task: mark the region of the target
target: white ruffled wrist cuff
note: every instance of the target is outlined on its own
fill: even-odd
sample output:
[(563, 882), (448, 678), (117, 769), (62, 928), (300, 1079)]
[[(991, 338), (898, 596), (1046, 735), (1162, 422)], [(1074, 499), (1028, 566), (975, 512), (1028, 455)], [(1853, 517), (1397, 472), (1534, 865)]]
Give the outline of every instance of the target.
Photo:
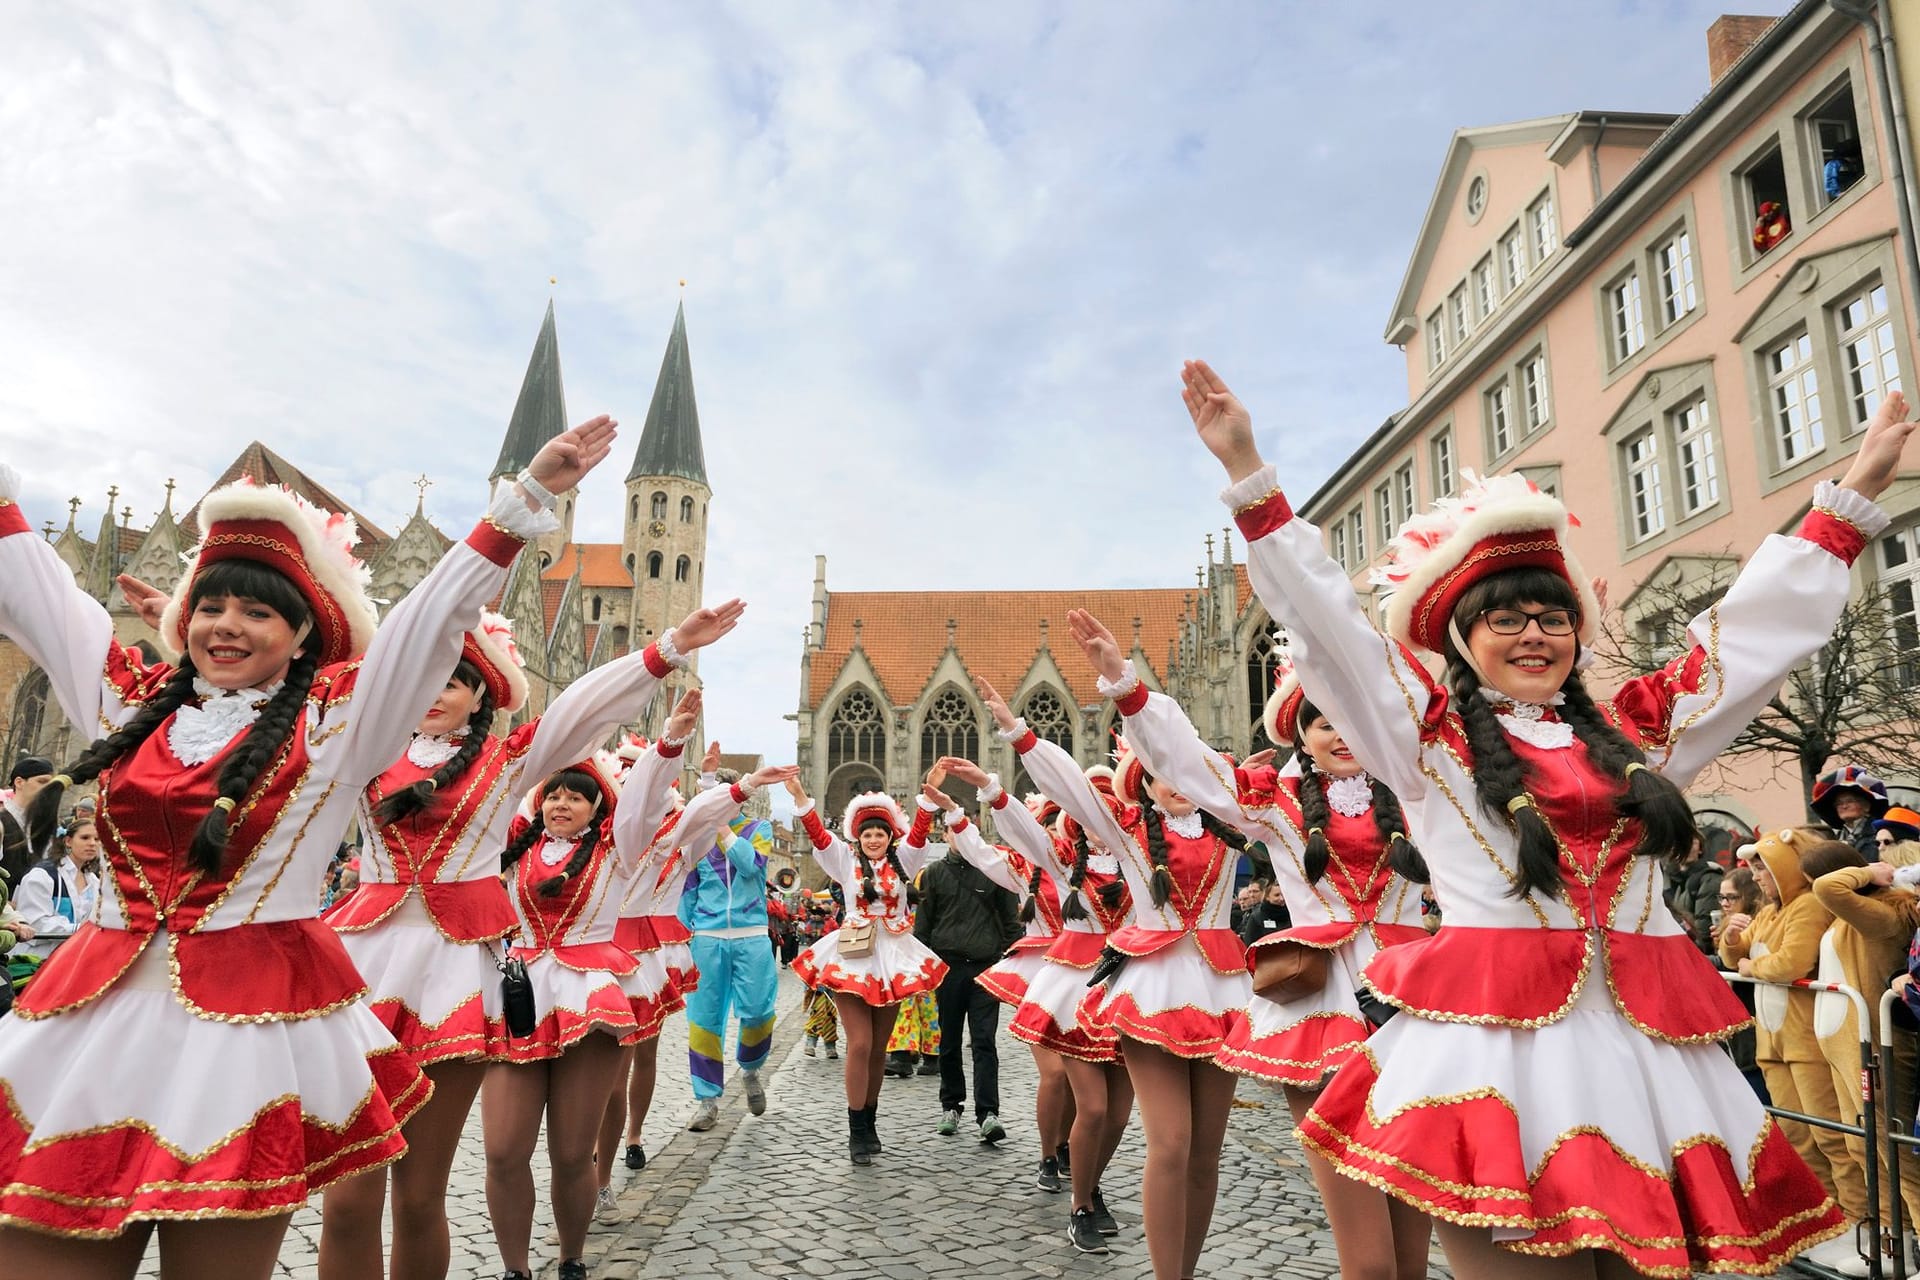
[(1023, 718), (1017, 718), (1011, 728), (996, 728), (995, 733), (1003, 741), (1010, 743), (1017, 742), (1030, 731)]
[(989, 773), (987, 784), (980, 789), (979, 796), (983, 804), (992, 805), (1005, 792), (996, 773)]
[(947, 827), (951, 830), (968, 821), (965, 811), (956, 805), (953, 809), (944, 811), (942, 817)]
[(1278, 487), (1276, 464), (1267, 463), (1253, 473), (1220, 492), (1220, 498), (1230, 511), (1237, 511), (1258, 500)]
[(805, 804), (795, 808), (793, 816), (797, 819), (814, 811), (816, 807), (816, 802), (810, 797)]
[(691, 739), (694, 732), (690, 729), (687, 734), (676, 738), (669, 735), (663, 735), (660, 741), (663, 745), (677, 750), (683, 748)]
[(524, 541), (531, 541), (540, 536), (561, 529), (560, 521), (551, 510), (530, 510), (512, 480), (503, 478), (495, 484), (488, 513), (488, 519)]
[(687, 656), (674, 644), (674, 629), (670, 628), (655, 641), (657, 650), (662, 658), (677, 669), (685, 669), (688, 664)]
[(920, 810), (930, 813), (937, 813), (941, 811), (938, 804), (921, 795), (916, 797), (916, 805)]
[(1854, 490), (1845, 487), (1832, 480), (1821, 480), (1815, 488), (1812, 505), (1817, 508), (1825, 508), (1857, 527), (1865, 537), (1870, 539), (1885, 531), (1890, 523), (1890, 517), (1875, 502)]
[(1135, 666), (1130, 659), (1124, 662), (1120, 679), (1110, 682), (1103, 675), (1097, 679), (1097, 689), (1104, 697), (1117, 700), (1131, 694), (1138, 686), (1139, 680)]
[(23, 485), (23, 480), (20, 472), (9, 464), (0, 463), (0, 499), (18, 501)]

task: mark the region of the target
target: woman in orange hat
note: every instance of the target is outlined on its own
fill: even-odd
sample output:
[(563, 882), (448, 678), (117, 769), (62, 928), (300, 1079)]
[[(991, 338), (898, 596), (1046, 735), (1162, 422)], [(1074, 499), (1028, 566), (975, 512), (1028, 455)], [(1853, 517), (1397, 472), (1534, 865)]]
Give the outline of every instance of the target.
[[(444, 1280), (451, 1248), (444, 1200), (458, 1142), (488, 1063), (508, 1056), (497, 966), (499, 942), (517, 927), (512, 903), (502, 883), (498, 856), (519, 795), (563, 762), (580, 758), (617, 727), (640, 717), (663, 677), (686, 664), (685, 656), (730, 632), (745, 608), (738, 600), (696, 611), (644, 649), (595, 669), (568, 686), (541, 716), (500, 737), (490, 732), (496, 713), (511, 715), (526, 705), (528, 687), (509, 621), (488, 611), (464, 637), (461, 659), (400, 758), (366, 788), (359, 817), (368, 847), (357, 890), (326, 915), (367, 983), (371, 1008), (434, 1083), (433, 1097), (406, 1125), (408, 1152), (393, 1168), (394, 1231), (391, 1274), (398, 1280)], [(319, 1260), (321, 1280), (352, 1280), (381, 1274), (384, 1170), (331, 1187), (325, 1200)]]
[[(1788, 670), (1823, 643), (1848, 596), (1850, 564), (1888, 519), (1871, 501), (1892, 480), (1909, 433), (1903, 396), (1891, 393), (1868, 426), (1843, 483), (1821, 482), (1796, 535), (1768, 537), (1725, 597), (1692, 625), (1690, 652), (1596, 704), (1575, 666), (1599, 625), (1597, 598), (1570, 551), (1566, 508), (1519, 477), (1471, 478), (1464, 493), (1411, 520), (1390, 548), (1384, 636), (1374, 628), (1315, 528), (1293, 517), (1272, 466), (1262, 463), (1245, 409), (1207, 365), (1190, 361), (1183, 374), (1185, 403), (1201, 438), (1229, 473), (1225, 499), (1249, 544), (1249, 571), (1262, 602), (1285, 629), (1308, 696), (1328, 714), (1368, 771), (1392, 787), (1417, 833), (1447, 920), (1430, 941), (1382, 951), (1365, 970), (1369, 986), (1401, 1012), (1335, 1075), (1299, 1128), (1302, 1140), (1346, 1176), (1369, 1182), (1431, 1214), (1456, 1276), (1475, 1278), (1776, 1269), (1789, 1257), (1843, 1230), (1843, 1217), (1717, 1046), (1748, 1018), (1661, 902), (1661, 859), (1689, 844), (1694, 824), (1681, 791), (1772, 696)], [(1402, 648), (1438, 655), (1446, 671), (1438, 683)]]
[(184, 651), (177, 664), (149, 666), (114, 638), (112, 622), (20, 514), (18, 475), (0, 466), (0, 628), (46, 671), (69, 718), (108, 730), (37, 796), (31, 825), (50, 833), (67, 786), (101, 779), (100, 823), (112, 886), (96, 915), (53, 955), (0, 1031), (0, 1255), (14, 1272), (75, 1277), (132, 1277), (154, 1234), (169, 1274), (267, 1277), (292, 1213), (316, 1189), (396, 1159), (405, 1149), (400, 1127), (428, 1098), (429, 1082), (359, 997), (367, 990), (335, 933), (314, 917), (323, 879), (363, 787), (391, 764), (455, 667), (465, 633), (527, 540), (557, 527), (550, 494), (573, 487), (609, 451), (615, 425), (604, 416), (555, 438), (517, 480), (499, 485), (489, 512), (377, 628), (351, 518), (318, 510), (286, 489), (241, 483), (211, 493), (197, 512), (203, 536), (159, 618), (161, 636)]

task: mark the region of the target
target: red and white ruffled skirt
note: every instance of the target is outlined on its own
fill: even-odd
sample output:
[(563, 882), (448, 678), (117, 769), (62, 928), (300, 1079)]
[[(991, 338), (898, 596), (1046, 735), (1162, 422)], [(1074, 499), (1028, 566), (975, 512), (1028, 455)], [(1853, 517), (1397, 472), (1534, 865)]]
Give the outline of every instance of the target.
[(0, 1019), (0, 1223), (71, 1236), (109, 1237), (140, 1220), (263, 1217), (293, 1212), (315, 1191), (349, 1176), (392, 1162), (406, 1150), (400, 1127), (429, 1098), (431, 1084), (361, 999), (319, 1016), (296, 1020), (233, 1022), (196, 1018), (170, 990), (167, 946), (158, 938), (108, 991), (77, 1010), (36, 1019)]
[(1008, 954), (977, 977), (976, 982), (990, 994), (1004, 1003), (1017, 1009), (1026, 999), (1032, 981), (1046, 962), (1047, 951), (1053, 940), (1053, 936), (1027, 936), (1016, 941)]
[(828, 934), (796, 957), (790, 966), (806, 985), (855, 995), (872, 1006), (894, 1004), (911, 996), (937, 989), (948, 967), (910, 932), (895, 933), (876, 921), (871, 952), (861, 957), (845, 957), (839, 952), (840, 929)]
[(531, 1036), (508, 1039), (507, 1061), (520, 1063), (553, 1060), (594, 1032), (611, 1035), (624, 1046), (643, 1039), (649, 1022), (658, 999), (657, 974), (644, 969), (632, 955), (611, 942), (562, 948), (563, 956), (549, 950), (513, 949), (513, 954), (524, 960), (534, 999), (536, 1026)]
[[(1315, 1088), (1368, 1037), (1370, 1026), (1361, 1011), (1356, 997), (1362, 970), (1378, 949), (1371, 935), (1363, 929), (1328, 952), (1328, 982), (1318, 993), (1282, 1002), (1251, 993), (1246, 1009), (1233, 1017), (1216, 1059), (1222, 1067), (1262, 1080), (1309, 1089)], [(1251, 945), (1249, 964), (1262, 946), (1283, 945), (1289, 935), (1285, 932), (1270, 935)]]
[(1678, 1044), (1641, 1033), (1615, 1007), (1604, 980), (1594, 974), (1565, 1016), (1535, 1029), (1431, 1020), (1404, 1012), (1387, 1023), (1337, 1071), (1298, 1130), (1299, 1138), (1342, 1171), (1448, 1222), (1492, 1227), (1496, 1241), (1518, 1253), (1559, 1256), (1595, 1248), (1613, 1251), (1650, 1276), (1687, 1277), (1695, 1271), (1773, 1272), (1795, 1254), (1843, 1229), (1842, 1216), (1716, 1042)]
[(1251, 994), (1251, 981), (1244, 968), (1225, 972), (1208, 959), (1190, 933), (1151, 953), (1132, 957), (1119, 972), (1088, 992), (1079, 1015), (1088, 1025), (1155, 1046), (1183, 1058), (1216, 1058), (1235, 1019), (1243, 1019)]
[(504, 942), (458, 942), (445, 937), (415, 895), (410, 895), (389, 916), (369, 928), (339, 934), (353, 962), (369, 986), (368, 1005), (402, 1047), (421, 1066), (456, 1060), (500, 1061), (508, 1058), (497, 957)]
[(1083, 1015), (1083, 1006), (1089, 994), (1088, 979), (1101, 953), (1106, 935), (1068, 928), (1053, 939), (1040, 964), (1028, 979), (1026, 994), (1009, 1024), (1012, 1035), (1028, 1043), (1085, 1061), (1104, 1063), (1119, 1060), (1118, 1036), (1110, 1029), (1091, 1025)]

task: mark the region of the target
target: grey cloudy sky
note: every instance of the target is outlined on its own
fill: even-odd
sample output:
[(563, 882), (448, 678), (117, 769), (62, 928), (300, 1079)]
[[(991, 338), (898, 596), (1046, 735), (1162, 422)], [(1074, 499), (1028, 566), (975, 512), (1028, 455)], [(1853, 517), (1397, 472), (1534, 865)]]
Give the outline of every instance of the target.
[(171, 475), (189, 502), (252, 438), (264, 441), (394, 531), (414, 506), (413, 476), (433, 475), (428, 512), (456, 536), (474, 517), (548, 295), (555, 296), (570, 416), (611, 410), (626, 424), (616, 457), (587, 484), (578, 536), (617, 540), (622, 488), (683, 279), (713, 502), (708, 590), (751, 600), (743, 629), (703, 661), (711, 736), (786, 760), (815, 552), (838, 589), (1157, 586), (1190, 582), (1203, 534), (1222, 524), (1214, 465), (1191, 442), (1175, 388), (1182, 357), (1207, 355), (1249, 400), (1291, 487), (1304, 495), (1405, 397), (1404, 362), (1379, 336), (1452, 130), (1579, 109), (1683, 111), (1706, 90), (1705, 30), (1725, 2), (1560, 4), (1507, 0), (1454, 3), (700, 4), (334, 3), (322, 6), (32, 0), (12, 7), (0, 59), (0, 454), (27, 473), (30, 519), (64, 518), (71, 493), (96, 525), (111, 483), (145, 524)]

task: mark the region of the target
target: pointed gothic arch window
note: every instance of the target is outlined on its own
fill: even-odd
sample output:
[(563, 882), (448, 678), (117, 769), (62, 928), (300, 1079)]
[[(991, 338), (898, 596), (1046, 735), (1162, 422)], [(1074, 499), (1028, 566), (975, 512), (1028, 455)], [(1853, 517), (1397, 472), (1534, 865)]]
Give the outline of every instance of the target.
[(10, 762), (38, 747), (43, 727), (50, 690), (49, 678), (44, 671), (36, 667), (22, 680), (15, 693), (12, 720), (9, 730), (5, 758)]
[(647, 560), (648, 578), (657, 580), (661, 575), (664, 559), (662, 553), (657, 551), (649, 553)]
[(1264, 707), (1278, 680), (1277, 669), (1284, 650), (1277, 642), (1271, 624), (1264, 622), (1255, 629), (1246, 660), (1246, 676), (1252, 723), (1249, 738), (1251, 750), (1256, 751), (1271, 746), (1286, 748), (1292, 744), (1276, 744), (1271, 742), (1264, 727)]
[(856, 688), (845, 694), (832, 716), (828, 733), (828, 775), (823, 820), (835, 822), (852, 796), (863, 791), (880, 789), (884, 785), (882, 771), (887, 756), (886, 721), (878, 700), (864, 689)]
[(686, 496), (681, 499), (680, 508), (680, 522), (685, 523), (691, 523), (693, 519), (694, 507), (694, 501), (690, 496)]
[(639, 503), (638, 496), (634, 495), (630, 500), (630, 504), (629, 523), (637, 523), (639, 519)]
[[(980, 744), (979, 718), (971, 702), (956, 687), (948, 686), (935, 696), (928, 706), (922, 723), (920, 769), (924, 772), (941, 756), (950, 755), (973, 761), (978, 761)], [(975, 788), (950, 777), (942, 788), (957, 801), (969, 807), (976, 796)]]
[(591, 609), (591, 620), (595, 622), (599, 621), (601, 617), (602, 603), (602, 599), (599, 594), (595, 594), (592, 598)]
[(667, 514), (667, 495), (662, 491), (655, 491), (651, 497), (650, 518), (657, 519), (664, 519)]
[(691, 559), (686, 556), (681, 556), (676, 561), (674, 577), (676, 582), (684, 582), (688, 580), (691, 568)]
[(635, 556), (630, 553), (625, 556), (625, 566), (630, 580), (634, 574), (635, 564)]
[[(1073, 717), (1066, 701), (1054, 689), (1044, 686), (1031, 693), (1018, 713), (1038, 737), (1059, 746), (1070, 755), (1074, 755), (1074, 738)], [(1014, 799), (1022, 799), (1031, 792), (1038, 790), (1024, 766), (1016, 755), (1013, 791)]]

